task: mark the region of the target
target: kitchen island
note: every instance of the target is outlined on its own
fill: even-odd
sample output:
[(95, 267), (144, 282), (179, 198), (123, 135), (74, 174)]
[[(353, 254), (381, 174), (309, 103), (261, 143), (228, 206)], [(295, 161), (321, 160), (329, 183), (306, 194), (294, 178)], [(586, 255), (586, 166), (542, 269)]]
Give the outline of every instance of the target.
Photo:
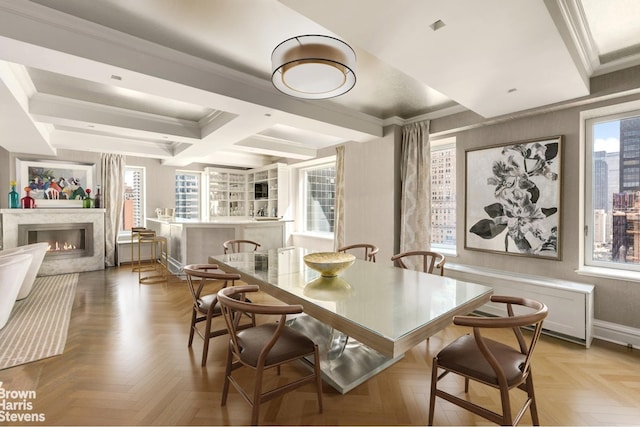
[(207, 263), (209, 256), (223, 254), (223, 243), (228, 240), (237, 239), (253, 240), (261, 244), (260, 250), (265, 250), (286, 246), (285, 236), (287, 224), (292, 222), (285, 220), (257, 220), (249, 218), (243, 219), (220, 219), (204, 222), (196, 220), (180, 219), (163, 219), (147, 218), (146, 227), (155, 231), (158, 236), (166, 237), (168, 241), (170, 271), (177, 275), (185, 265), (197, 263)]

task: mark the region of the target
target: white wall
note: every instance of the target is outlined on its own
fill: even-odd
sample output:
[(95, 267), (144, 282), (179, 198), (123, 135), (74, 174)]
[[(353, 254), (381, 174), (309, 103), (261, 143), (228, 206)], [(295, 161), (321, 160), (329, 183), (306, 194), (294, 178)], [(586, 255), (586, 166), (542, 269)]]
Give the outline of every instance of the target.
[(384, 137), (377, 140), (365, 143), (349, 142), (345, 147), (345, 244), (370, 243), (379, 247), (380, 251), (377, 256), (377, 262), (390, 263), (390, 258), (394, 253), (394, 228), (395, 217), (394, 213), (395, 181), (395, 135), (393, 131), (388, 131)]

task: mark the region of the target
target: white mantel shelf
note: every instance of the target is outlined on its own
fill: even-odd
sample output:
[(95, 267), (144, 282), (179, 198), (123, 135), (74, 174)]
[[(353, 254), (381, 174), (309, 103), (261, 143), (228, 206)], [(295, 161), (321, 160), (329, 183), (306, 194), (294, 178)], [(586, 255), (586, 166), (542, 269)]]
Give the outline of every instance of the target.
[(106, 211), (106, 209), (98, 208), (99, 209), (94, 208), (88, 209), (90, 208), (41, 208), (27, 209), (18, 208), (14, 209), (0, 209), (0, 214), (28, 214), (26, 215), (35, 214), (67, 214), (72, 212), (75, 213), (100, 213), (104, 214)]
[(62, 261), (50, 261), (45, 257), (38, 275), (53, 275), (77, 272), (100, 270), (104, 269), (104, 218), (106, 209), (84, 208), (46, 208), (24, 209), (0, 209), (1, 223), (2, 249), (18, 247), (18, 226), (22, 224), (50, 224), (73, 223), (84, 223), (91, 222), (93, 226), (93, 256), (87, 257), (72, 258)]

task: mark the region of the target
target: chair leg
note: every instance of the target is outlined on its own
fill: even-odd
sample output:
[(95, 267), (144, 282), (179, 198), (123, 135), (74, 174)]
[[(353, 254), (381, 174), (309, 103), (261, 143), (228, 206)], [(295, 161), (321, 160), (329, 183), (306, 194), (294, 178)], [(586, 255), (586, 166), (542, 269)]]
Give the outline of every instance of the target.
[(502, 425), (513, 425), (513, 419), (511, 411), (510, 399), (509, 394), (509, 390), (504, 388), (500, 389), (502, 408), (502, 416), (503, 418)]
[(258, 366), (256, 370), (256, 377), (254, 386), (254, 390), (252, 406), (252, 410), (251, 425), (258, 425), (259, 414), (261, 399), (261, 395), (263, 375), (264, 367)]
[(225, 372), (225, 377), (223, 387), (221, 403), (221, 407), (226, 405), (230, 382), (230, 378), (232, 367), (233, 355), (231, 349), (231, 344), (229, 344), (229, 348), (227, 356), (227, 360)]
[(323, 413), (322, 385), (322, 380), (320, 367), (320, 363), (319, 350), (317, 345), (315, 345), (314, 354), (314, 369), (316, 377), (317, 398), (318, 398), (319, 413)]
[(201, 366), (206, 366), (206, 363), (208, 355), (208, 351), (209, 343), (211, 338), (210, 334), (211, 324), (211, 317), (207, 315), (205, 330), (203, 336), (204, 340), (202, 360)]
[(535, 397), (532, 375), (530, 371), (526, 381), (527, 394), (531, 402), (530, 405), (530, 410), (532, 421), (532, 425), (539, 426), (539, 422)]
[(431, 385), (429, 406), (428, 425), (432, 426), (433, 424), (435, 405), (436, 394), (438, 377), (438, 369), (437, 360), (438, 359), (434, 358), (432, 364)]
[(192, 310), (192, 316), (190, 330), (189, 336), (188, 347), (191, 347), (193, 341), (195, 330), (197, 314), (195, 308), (195, 306)]

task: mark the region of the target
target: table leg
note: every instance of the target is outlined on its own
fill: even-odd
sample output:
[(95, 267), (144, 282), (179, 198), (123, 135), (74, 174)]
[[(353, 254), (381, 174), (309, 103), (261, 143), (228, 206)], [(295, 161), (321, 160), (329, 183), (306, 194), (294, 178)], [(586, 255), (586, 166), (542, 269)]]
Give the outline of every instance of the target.
[(320, 355), (320, 365), (324, 381), (343, 394), (348, 392), (388, 367), (402, 359), (403, 355), (393, 358), (387, 357), (365, 345), (308, 315), (300, 315), (289, 321), (287, 325), (310, 337), (318, 344)]

